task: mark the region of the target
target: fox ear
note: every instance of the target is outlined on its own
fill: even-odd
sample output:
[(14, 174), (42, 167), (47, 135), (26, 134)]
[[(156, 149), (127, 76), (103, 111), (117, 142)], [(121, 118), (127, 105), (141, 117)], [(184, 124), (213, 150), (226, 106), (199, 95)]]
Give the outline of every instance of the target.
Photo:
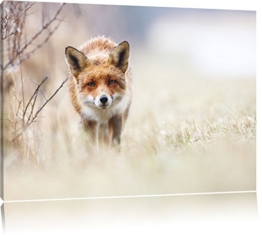
[(67, 64), (69, 65), (71, 72), (74, 76), (76, 76), (85, 68), (89, 65), (89, 62), (87, 58), (83, 53), (76, 49), (72, 47), (69, 46), (65, 48), (65, 52)]
[(109, 62), (115, 66), (122, 70), (123, 73), (125, 73), (128, 67), (129, 55), (129, 43), (126, 41), (125, 41), (121, 43), (110, 53), (109, 58)]

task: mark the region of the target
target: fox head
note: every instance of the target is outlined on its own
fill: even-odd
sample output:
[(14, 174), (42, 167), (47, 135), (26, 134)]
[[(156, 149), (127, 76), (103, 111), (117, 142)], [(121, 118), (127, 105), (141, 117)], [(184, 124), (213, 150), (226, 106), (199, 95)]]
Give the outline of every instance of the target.
[(126, 83), (125, 74), (128, 68), (129, 56), (129, 43), (125, 41), (117, 45), (108, 55), (103, 51), (91, 54), (87, 57), (84, 53), (70, 46), (66, 47), (65, 51), (66, 61), (75, 80), (76, 81), (79, 97), (83, 104), (90, 107), (94, 106), (101, 109), (105, 109), (120, 102), (125, 92)]

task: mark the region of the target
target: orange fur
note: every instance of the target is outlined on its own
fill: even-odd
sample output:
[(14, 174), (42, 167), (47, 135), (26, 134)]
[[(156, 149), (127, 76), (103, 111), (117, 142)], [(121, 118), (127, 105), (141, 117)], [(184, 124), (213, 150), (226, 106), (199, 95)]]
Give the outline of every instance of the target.
[(118, 45), (111, 40), (105, 37), (98, 37), (86, 42), (78, 49), (71, 47), (67, 47), (65, 52), (68, 65), (70, 70), (69, 81), (69, 92), (72, 103), (75, 109), (81, 116), (83, 126), (89, 133), (98, 146), (101, 141), (112, 146), (119, 144), (122, 131), (127, 118), (132, 98), (132, 78), (129, 66), (129, 44), (125, 41)]

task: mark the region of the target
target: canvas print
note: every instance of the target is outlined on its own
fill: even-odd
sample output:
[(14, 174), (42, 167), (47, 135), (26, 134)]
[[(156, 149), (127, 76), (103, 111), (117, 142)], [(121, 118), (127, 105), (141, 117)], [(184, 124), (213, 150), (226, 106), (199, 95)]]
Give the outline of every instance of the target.
[(246, 191), (256, 191), (256, 11), (250, 11), (153, 7), (87, 4), (4, 1), (1, 6), (2, 47), (1, 51), (2, 95), (1, 99), (2, 145), (2, 195), (4, 200), (61, 199), (73, 198), (152, 195)]

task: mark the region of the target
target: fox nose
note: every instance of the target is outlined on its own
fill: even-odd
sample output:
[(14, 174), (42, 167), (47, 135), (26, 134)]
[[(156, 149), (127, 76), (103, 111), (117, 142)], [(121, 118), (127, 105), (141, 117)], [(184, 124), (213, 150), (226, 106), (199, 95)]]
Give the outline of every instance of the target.
[(108, 99), (106, 95), (102, 95), (100, 98), (100, 102), (103, 104), (105, 104), (108, 100)]

